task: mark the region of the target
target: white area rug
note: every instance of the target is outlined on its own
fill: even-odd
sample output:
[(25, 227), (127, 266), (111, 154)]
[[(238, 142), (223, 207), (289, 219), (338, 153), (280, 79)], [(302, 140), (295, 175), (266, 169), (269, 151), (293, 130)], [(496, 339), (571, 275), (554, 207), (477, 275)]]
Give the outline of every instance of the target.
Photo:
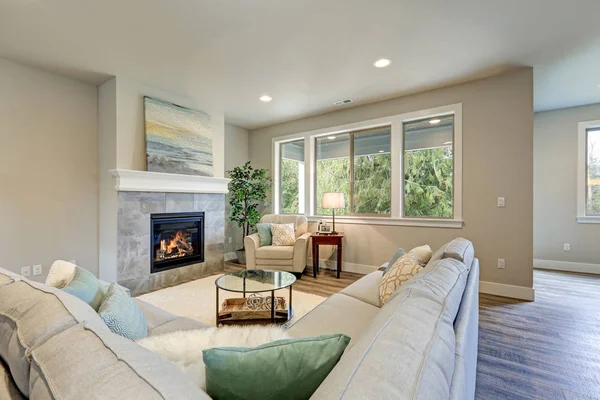
[[(215, 325), (216, 311), (215, 303), (216, 299), (216, 293), (215, 280), (222, 275), (215, 275), (200, 279), (139, 296), (140, 299), (176, 315), (191, 318), (213, 326)], [(292, 306), (294, 311), (293, 319), (285, 325), (290, 326), (327, 298), (293, 290)], [(219, 302), (222, 303), (225, 298), (239, 298), (243, 297), (241, 293), (235, 293), (219, 290)], [(288, 302), (289, 289), (283, 289), (275, 292), (277, 296), (285, 297)]]

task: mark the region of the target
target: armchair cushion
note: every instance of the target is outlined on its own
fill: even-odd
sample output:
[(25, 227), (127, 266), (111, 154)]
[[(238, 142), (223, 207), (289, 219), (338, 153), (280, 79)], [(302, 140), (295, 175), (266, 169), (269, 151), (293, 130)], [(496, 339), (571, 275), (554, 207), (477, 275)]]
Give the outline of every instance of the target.
[(272, 244), (275, 246), (293, 246), (296, 239), (294, 231), (294, 224), (271, 224), (272, 238)]
[(260, 246), (267, 246), (272, 244), (272, 239), (271, 224), (267, 223), (260, 223), (256, 225), (256, 226), (258, 233), (260, 242)]
[(294, 256), (294, 246), (262, 246), (256, 250), (256, 259), (268, 259), (291, 260)]

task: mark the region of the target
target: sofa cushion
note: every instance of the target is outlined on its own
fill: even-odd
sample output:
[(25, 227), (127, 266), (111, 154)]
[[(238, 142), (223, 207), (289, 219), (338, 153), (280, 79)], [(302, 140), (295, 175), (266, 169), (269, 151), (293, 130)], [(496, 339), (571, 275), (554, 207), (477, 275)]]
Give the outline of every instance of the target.
[(24, 400), (26, 399), (21, 393), (16, 386), (9, 372), (5, 369), (4, 365), (0, 362), (0, 399), (7, 400)]
[(262, 223), (284, 224), (288, 224), (290, 223), (294, 224), (295, 230), (295, 237), (297, 238), (308, 231), (308, 222), (307, 218), (303, 215), (276, 214), (267, 214), (260, 218)]
[(90, 305), (93, 309), (97, 311), (102, 303), (105, 293), (100, 284), (99, 280), (90, 272), (80, 267), (75, 267), (75, 273), (70, 281), (62, 290), (75, 296)]
[(78, 324), (50, 338), (47, 342), (33, 350), (30, 395), (36, 399), (158, 399), (210, 399), (207, 395), (199, 389), (176, 367), (159, 356), (129, 340), (108, 331), (100, 331)]
[(402, 248), (398, 248), (392, 256), (391, 260), (386, 264), (385, 265), (384, 272), (384, 276), (399, 258), (406, 254), (406, 251)]
[(417, 258), (419, 264), (423, 266), (425, 266), (429, 261), (432, 255), (432, 251), (429, 245), (424, 245), (413, 248), (409, 252), (409, 253), (414, 254)]
[[(24, 279), (5, 285), (0, 285), (0, 356), (7, 365), (19, 390), (27, 397), (29, 393), (30, 361), (31, 351), (45, 342), (55, 335), (79, 323), (83, 322), (100, 330), (109, 331), (100, 318), (90, 306), (73, 296), (58, 289)], [(5, 271), (0, 269), (0, 276), (11, 276)]]
[(146, 318), (148, 330), (150, 331), (158, 327), (178, 318), (179, 317), (153, 305), (137, 298), (133, 298), (134, 303), (141, 309), (144, 314)]
[(383, 306), (362, 336), (344, 355), (338, 364), (315, 393), (312, 399), (347, 399), (449, 399), (451, 381), (454, 373), (455, 351), (455, 335), (453, 325), (463, 294), (469, 270), (463, 263), (453, 259), (437, 261), (427, 272), (423, 271), (412, 281), (403, 286), (389, 303)]
[(148, 334), (147, 322), (144, 314), (132, 299), (130, 293), (127, 292), (118, 285), (112, 284), (109, 288), (103, 301), (98, 311), (99, 316), (100, 316), (112, 332), (132, 340), (137, 340), (144, 337)]
[(293, 259), (293, 254), (294, 246), (274, 246), (262, 246), (256, 250), (256, 258), (259, 259), (285, 260), (289, 260)]
[(327, 334), (342, 333), (348, 335), (351, 339), (350, 345), (360, 338), (378, 312), (379, 308), (341, 293), (337, 293), (330, 297), (303, 317), (289, 328), (288, 333), (294, 337), (303, 337)]
[(259, 242), (260, 246), (267, 246), (272, 244), (272, 239), (271, 224), (267, 223), (260, 223), (256, 225), (258, 236), (259, 234)]
[(398, 259), (395, 263), (381, 279), (379, 285), (379, 295), (381, 304), (387, 303), (397, 290), (406, 282), (419, 272), (422, 268), (419, 262), (417, 255), (409, 252)]
[(382, 271), (376, 271), (364, 276), (341, 291), (341, 293), (377, 307), (381, 307), (379, 292), (379, 284), (383, 275)]
[(466, 239), (460, 237), (453, 240), (447, 244), (444, 250), (443, 258), (452, 258), (462, 262), (470, 267), (473, 261), (474, 257), (474, 248), (472, 242)]
[(148, 336), (153, 336), (176, 331), (182, 331), (198, 329), (202, 329), (212, 327), (200, 321), (189, 318), (183, 317), (178, 317), (178, 318), (157, 327), (149, 331)]
[(75, 274), (77, 266), (73, 263), (61, 260), (56, 260), (52, 265), (49, 271), (45, 282), (47, 285), (55, 287), (60, 289), (64, 287), (71, 282)]

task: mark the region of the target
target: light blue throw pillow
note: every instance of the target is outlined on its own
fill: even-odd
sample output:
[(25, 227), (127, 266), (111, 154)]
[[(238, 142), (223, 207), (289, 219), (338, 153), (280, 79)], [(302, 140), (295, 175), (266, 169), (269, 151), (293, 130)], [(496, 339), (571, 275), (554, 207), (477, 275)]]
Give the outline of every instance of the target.
[(391, 268), (397, 260), (401, 257), (406, 254), (406, 251), (404, 249), (400, 248), (398, 248), (392, 257), (390, 261), (384, 271), (382, 275), (385, 275)]
[(105, 292), (104, 292), (98, 279), (90, 272), (77, 266), (75, 268), (75, 272), (72, 279), (62, 290), (77, 297), (91, 306), (97, 312), (103, 300)]
[(272, 245), (272, 237), (271, 224), (267, 223), (260, 223), (256, 225), (259, 237), (260, 246), (268, 246)]
[(123, 288), (113, 282), (108, 289), (104, 300), (98, 311), (99, 316), (101, 317), (107, 326), (112, 332), (132, 340), (140, 339), (148, 335), (147, 322), (145, 316), (141, 310), (135, 303), (128, 292)]

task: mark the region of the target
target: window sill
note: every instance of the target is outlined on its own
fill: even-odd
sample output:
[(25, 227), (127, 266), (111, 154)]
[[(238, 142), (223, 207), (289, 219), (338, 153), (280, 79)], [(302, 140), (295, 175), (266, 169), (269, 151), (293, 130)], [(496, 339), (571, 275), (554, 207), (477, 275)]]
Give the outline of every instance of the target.
[[(432, 219), (422, 218), (401, 218), (368, 217), (346, 216), (335, 216), (336, 223), (343, 224), (375, 225), (398, 226), (424, 227), (441, 228), (461, 229), (463, 226), (463, 220), (457, 220)], [(317, 222), (322, 219), (331, 220), (331, 216), (307, 216), (308, 221), (313, 222)]]
[(577, 223), (592, 224), (600, 224), (600, 216), (578, 216), (577, 219)]

